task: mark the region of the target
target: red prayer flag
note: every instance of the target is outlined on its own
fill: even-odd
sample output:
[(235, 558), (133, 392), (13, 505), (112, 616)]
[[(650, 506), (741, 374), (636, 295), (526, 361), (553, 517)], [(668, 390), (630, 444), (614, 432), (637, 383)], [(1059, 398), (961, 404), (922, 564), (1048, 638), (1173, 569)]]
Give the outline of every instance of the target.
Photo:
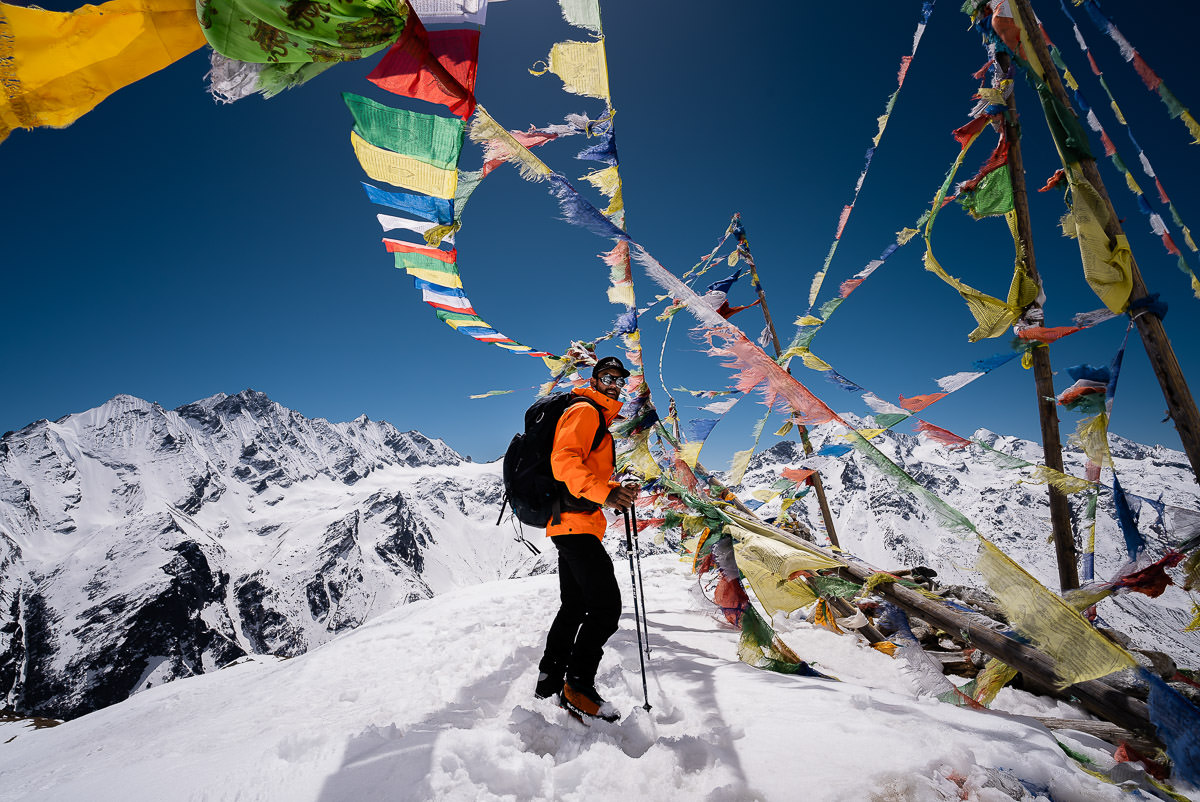
[(410, 10), (409, 19), (401, 36), (367, 78), (381, 88), (396, 94), (447, 106), (452, 113), (464, 119), (470, 117), (475, 107), (474, 90), (478, 64), (479, 31), (475, 29), (453, 29), (428, 32)]
[(970, 441), (947, 430), (919, 419), (916, 428), (917, 432), (925, 435), (936, 442), (952, 449), (961, 449), (970, 446)]
[(782, 470), (781, 476), (798, 484), (811, 484), (810, 478), (816, 471), (812, 469), (789, 469)]
[(456, 264), (457, 250), (445, 251), (438, 248), (417, 245), (384, 237), (383, 242), (388, 253), (411, 253), (429, 257), (447, 264)]
[(919, 412), (947, 395), (947, 393), (942, 392), (922, 395), (917, 395), (907, 399), (902, 394), (899, 398), (900, 406), (904, 409), (911, 412)]
[(1028, 327), (1017, 332), (1017, 336), (1022, 339), (1033, 340), (1046, 344), (1052, 343), (1063, 337), (1082, 330), (1082, 327), (1072, 326), (1064, 327)]

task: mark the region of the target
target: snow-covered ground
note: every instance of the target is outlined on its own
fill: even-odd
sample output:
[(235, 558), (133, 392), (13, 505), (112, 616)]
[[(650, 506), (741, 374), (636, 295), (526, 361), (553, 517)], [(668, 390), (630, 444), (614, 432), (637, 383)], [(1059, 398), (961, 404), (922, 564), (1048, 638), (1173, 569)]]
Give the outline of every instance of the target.
[[(292, 659), (252, 657), (221, 670), (159, 686), (57, 727), (37, 730), (18, 723), (0, 724), (0, 800), (389, 800), (452, 799), (967, 800), (1052, 799), (1057, 802), (1149, 798), (1105, 783), (1078, 768), (1046, 729), (1030, 718), (968, 710), (916, 697), (900, 663), (855, 640), (795, 621), (778, 624), (794, 651), (841, 682), (768, 673), (736, 660), (738, 633), (717, 616), (685, 566), (669, 555), (643, 559), (650, 633), (649, 712), (644, 711), (626, 562), (615, 565), (626, 596), (626, 614), (601, 666), (597, 684), (626, 714), (622, 722), (585, 727), (548, 701), (534, 701), (532, 691), (544, 633), (557, 605), (557, 578), (551, 575), (488, 582), (399, 607)], [(1006, 689), (998, 705), (1024, 715), (1081, 716), (1074, 710)], [(1111, 747), (1079, 733), (1057, 736), (1103, 771), (1112, 765)]]

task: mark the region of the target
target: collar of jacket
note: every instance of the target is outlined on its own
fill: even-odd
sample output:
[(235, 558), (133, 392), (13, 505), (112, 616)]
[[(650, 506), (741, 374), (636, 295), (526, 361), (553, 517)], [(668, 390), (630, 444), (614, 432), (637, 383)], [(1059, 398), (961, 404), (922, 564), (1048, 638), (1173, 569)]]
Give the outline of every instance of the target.
[(612, 399), (596, 390), (589, 385), (573, 389), (573, 393), (583, 396), (597, 403), (604, 411), (606, 425), (610, 427), (619, 413), (623, 405), (621, 401)]

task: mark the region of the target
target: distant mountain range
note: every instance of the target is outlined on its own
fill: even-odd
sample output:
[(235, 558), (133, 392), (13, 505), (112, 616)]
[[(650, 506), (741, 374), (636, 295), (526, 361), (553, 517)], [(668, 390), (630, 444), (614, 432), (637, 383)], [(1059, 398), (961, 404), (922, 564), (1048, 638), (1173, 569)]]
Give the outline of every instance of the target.
[[(127, 395), (54, 422), (40, 421), (0, 438), (0, 706), (51, 718), (73, 718), (172, 679), (212, 671), (247, 654), (298, 655), (397, 605), (482, 581), (542, 572), (552, 567), (552, 552), (537, 556), (517, 538), (524, 533), (539, 548), (543, 534), (496, 522), (502, 495), (498, 463), (475, 465), (439, 440), (362, 417), (346, 423), (309, 419), (250, 389), (234, 396), (218, 395), (171, 410)], [(820, 467), (843, 548), (885, 569), (920, 564), (934, 566), (947, 581), (977, 582), (969, 572), (973, 546), (937, 530), (918, 503), (854, 454), (839, 458), (804, 458), (798, 444), (785, 440), (755, 457), (739, 491), (769, 486), (786, 466)], [(901, 434), (888, 433), (875, 442), (923, 484), (956, 506), (1021, 564), (1053, 588), (1056, 575), (1043, 487), (1015, 483), (1020, 474)], [(1132, 595), (1104, 605), (1101, 615), (1147, 645), (1173, 653), (1182, 665), (1200, 667), (1200, 638), (1183, 632), (1191, 605), (1185, 594), (1169, 592), (1153, 602)], [(1181, 453), (1112, 438), (1113, 454), (1127, 490), (1182, 508), (1200, 509), (1200, 492)], [(1109, 499), (1099, 513), (1097, 575), (1107, 577), (1122, 564)], [(1035, 444), (980, 431), (977, 436), (1005, 452), (1038, 462)], [(1143, 513), (1143, 531), (1158, 553), (1169, 540), (1170, 514), (1159, 521)], [(816, 532), (824, 529), (812, 494), (798, 503), (799, 516)], [(1068, 470), (1082, 475), (1079, 455), (1068, 455)]]

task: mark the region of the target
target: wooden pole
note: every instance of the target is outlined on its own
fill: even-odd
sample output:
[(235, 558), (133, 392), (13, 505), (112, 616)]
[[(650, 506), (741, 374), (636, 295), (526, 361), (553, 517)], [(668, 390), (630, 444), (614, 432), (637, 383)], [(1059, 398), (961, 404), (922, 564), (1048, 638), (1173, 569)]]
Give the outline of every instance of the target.
[[(1008, 145), (1008, 164), (1011, 180), (1019, 243), (1027, 272), (1040, 289), (1042, 285), (1036, 264), (1020, 139), (1019, 125), (1014, 92), (1008, 96), (1005, 118), (1005, 132)], [(1041, 430), (1045, 465), (1061, 473), (1064, 469), (1058, 417), (1048, 348), (1036, 344), (1032, 350), (1035, 390)], [(1076, 551), (1067, 496), (1052, 484), (1048, 484), (1051, 524), (1057, 560), (1060, 588), (1062, 593), (1079, 587)], [(1026, 311), (1025, 317), (1038, 325), (1045, 323), (1040, 296)], [(1005, 75), (1010, 71), (1010, 60), (1007, 53), (997, 52), (997, 64)]]
[[(1130, 310), (1129, 314), (1136, 325), (1166, 401), (1169, 414), (1175, 425), (1195, 477), (1200, 481), (1200, 415), (1160, 318), (1143, 310)], [(1012, 0), (1012, 5), (1033, 44), (1034, 54), (1043, 71), (1045, 80), (1055, 97), (1067, 108), (1071, 108), (1070, 101), (1040, 30), (1028, 0)], [(1109, 214), (1105, 230), (1111, 247), (1123, 230), (1093, 158), (1085, 157), (1079, 163), (1084, 176), (1099, 194)], [(1131, 301), (1147, 297), (1147, 289), (1136, 261), (1131, 258), (1132, 288)]]
[(735, 213), (734, 218), (734, 224), (739, 246), (745, 245), (744, 250), (740, 246), (738, 250), (748, 265), (753, 284), (756, 291), (763, 314), (766, 326), (771, 337), (777, 360), (782, 354), (780, 341), (768, 308), (766, 297), (757, 273), (756, 265), (750, 252), (749, 245), (744, 233), (744, 227), (741, 226), (740, 213)]
[(812, 473), (813, 487), (816, 492), (824, 524), (825, 525), (827, 534), (833, 547), (840, 549), (840, 545), (837, 536), (831, 511), (829, 507), (821, 478), (819, 472)]

